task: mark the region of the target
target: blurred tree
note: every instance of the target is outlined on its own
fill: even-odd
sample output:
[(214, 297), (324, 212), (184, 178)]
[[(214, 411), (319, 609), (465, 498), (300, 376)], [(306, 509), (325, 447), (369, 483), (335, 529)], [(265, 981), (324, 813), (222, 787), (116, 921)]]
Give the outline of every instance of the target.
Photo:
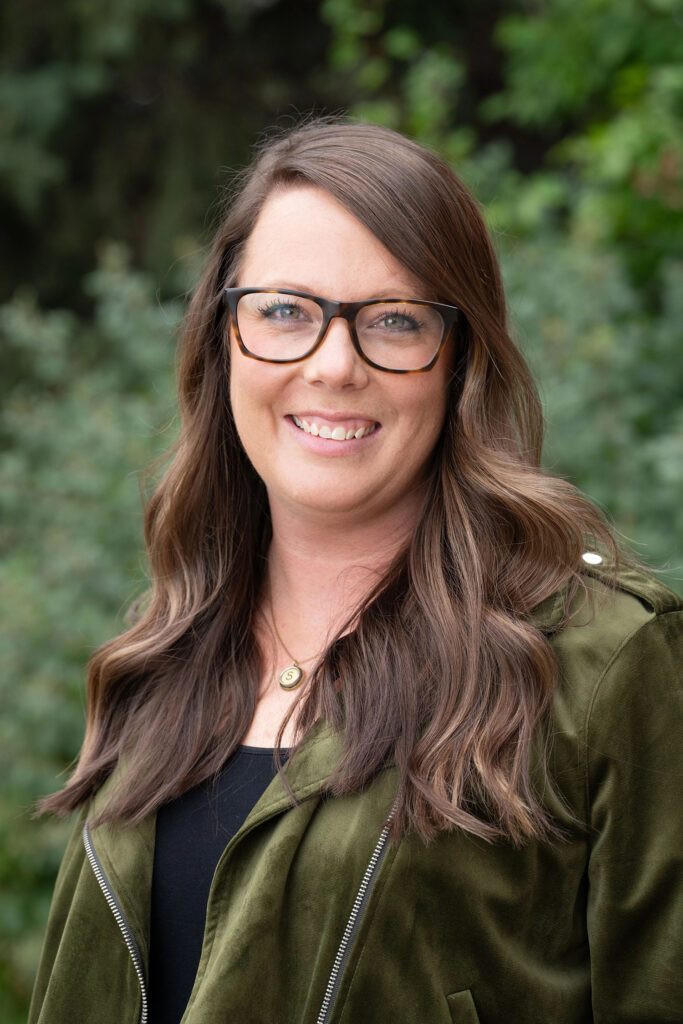
[(38, 828), (26, 815), (37, 795), (55, 789), (81, 743), (84, 723), (84, 664), (106, 637), (122, 630), (124, 608), (146, 585), (146, 569), (141, 556), (141, 495), (136, 473), (171, 443), (174, 425), (173, 334), (181, 314), (180, 303), (158, 304), (151, 280), (129, 269), (126, 252), (117, 245), (102, 250), (100, 267), (86, 278), (85, 286), (95, 309), (91, 322), (64, 311), (41, 312), (32, 293), (25, 289), (0, 310), (3, 354), (19, 368), (29, 363), (34, 373), (15, 384), (0, 413), (0, 435), (4, 449), (0, 510), (0, 548), (4, 556), (0, 593), (2, 609), (0, 696), (0, 772), (5, 783), (0, 808), (0, 1020), (23, 1021), (54, 876), (66, 834), (63, 822), (46, 821)]
[(158, 273), (165, 293), (186, 285), (187, 279), (173, 267), (202, 238), (207, 210), (216, 193), (218, 169), (243, 163), (257, 128), (271, 120), (273, 110), (307, 108), (314, 100), (312, 81), (317, 81), (318, 101), (335, 102), (325, 91), (324, 63), (329, 33), (317, 17), (315, 2), (286, 0), (139, 0), (111, 5), (94, 5), (70, 0), (54, 5), (33, 1), (4, 5), (0, 15), (6, 69), (0, 77), (0, 105), (6, 114), (0, 121), (0, 211), (6, 226), (0, 251), (0, 297), (8, 297), (15, 281), (31, 280), (40, 303), (90, 309), (78, 285), (94, 263), (96, 244), (112, 236), (128, 245), (135, 265)]
[(561, 139), (546, 155), (558, 188), (556, 194), (569, 209), (568, 226), (572, 236), (616, 246), (634, 284), (647, 292), (656, 307), (663, 281), (662, 269), (668, 259), (680, 256), (683, 219), (683, 7), (681, 0), (626, 0), (616, 5), (609, 0), (554, 0), (539, 6), (533, 17), (518, 12), (501, 19), (496, 28), (496, 39), (507, 55), (505, 90), (482, 104), (484, 114), (495, 120), (503, 117), (526, 127), (558, 127), (564, 130)]

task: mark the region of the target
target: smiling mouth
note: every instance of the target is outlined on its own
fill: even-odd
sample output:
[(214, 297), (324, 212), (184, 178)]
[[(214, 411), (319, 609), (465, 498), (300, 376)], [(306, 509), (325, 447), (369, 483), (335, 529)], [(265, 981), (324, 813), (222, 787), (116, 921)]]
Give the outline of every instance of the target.
[(291, 419), (297, 427), (306, 433), (323, 438), (341, 442), (366, 437), (373, 433), (379, 428), (380, 424), (376, 422), (366, 425), (354, 424), (351, 420), (347, 423), (340, 423), (333, 427), (325, 424), (291, 415)]

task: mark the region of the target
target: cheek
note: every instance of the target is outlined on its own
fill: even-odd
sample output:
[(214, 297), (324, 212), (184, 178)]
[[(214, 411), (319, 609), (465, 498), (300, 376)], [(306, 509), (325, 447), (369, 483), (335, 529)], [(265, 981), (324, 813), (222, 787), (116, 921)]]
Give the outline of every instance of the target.
[(231, 348), (230, 397), (234, 417), (239, 429), (242, 423), (246, 426), (259, 415), (272, 399), (269, 375), (259, 363), (243, 356), (234, 341)]
[(232, 412), (238, 437), (249, 459), (260, 474), (267, 473), (275, 457), (275, 445), (281, 426), (278, 421), (282, 404), (282, 395), (287, 386), (287, 380), (281, 368), (274, 367), (245, 357), (236, 347), (231, 350), (230, 386), (229, 391)]
[(231, 372), (230, 387), (230, 398), (233, 415), (238, 432), (242, 436), (244, 432), (245, 422), (249, 420), (247, 413), (249, 404), (248, 391), (248, 383), (243, 380), (240, 372), (235, 370), (234, 364)]
[(260, 412), (262, 405), (258, 378), (248, 364), (252, 361), (244, 358), (239, 351), (235, 354), (233, 350), (230, 377), (230, 402), (237, 432), (243, 447), (252, 462), (259, 457), (261, 431), (259, 430)]
[(446, 382), (439, 380), (438, 384), (434, 381), (425, 382), (425, 386), (415, 389), (410, 395), (410, 399), (403, 402), (405, 430), (411, 434), (416, 444), (421, 442), (420, 446), (432, 446), (436, 441), (442, 429), (445, 417), (447, 397)]
[(243, 390), (241, 383), (242, 370), (241, 361), (241, 355), (231, 334), (230, 348), (229, 375), (229, 391), (231, 406), (236, 420), (240, 396)]

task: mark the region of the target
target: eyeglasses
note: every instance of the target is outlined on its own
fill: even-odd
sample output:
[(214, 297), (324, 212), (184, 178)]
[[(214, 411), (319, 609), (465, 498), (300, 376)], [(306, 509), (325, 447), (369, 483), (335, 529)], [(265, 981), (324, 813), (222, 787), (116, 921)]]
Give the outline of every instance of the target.
[(224, 288), (223, 298), (229, 309), (238, 344), (244, 356), (273, 363), (291, 363), (305, 359), (319, 347), (333, 318), (340, 317), (347, 321), (354, 347), (364, 361), (377, 369), (395, 373), (427, 372), (434, 366), (450, 330), (460, 315), (459, 307), (425, 300), (392, 298), (372, 299), (359, 302), (340, 302), (289, 289)]

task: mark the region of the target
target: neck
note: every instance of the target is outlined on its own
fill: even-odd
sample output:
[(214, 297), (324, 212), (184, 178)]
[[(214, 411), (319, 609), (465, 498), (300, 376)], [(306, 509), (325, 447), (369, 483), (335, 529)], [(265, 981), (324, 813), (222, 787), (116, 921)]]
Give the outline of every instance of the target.
[(292, 656), (302, 659), (317, 655), (363, 599), (368, 595), (398, 551), (406, 544), (416, 525), (422, 501), (422, 493), (415, 493), (408, 508), (405, 504), (370, 518), (353, 518), (335, 515), (306, 515), (272, 501), (270, 507), (273, 533), (268, 555), (268, 586), (277, 627)]

